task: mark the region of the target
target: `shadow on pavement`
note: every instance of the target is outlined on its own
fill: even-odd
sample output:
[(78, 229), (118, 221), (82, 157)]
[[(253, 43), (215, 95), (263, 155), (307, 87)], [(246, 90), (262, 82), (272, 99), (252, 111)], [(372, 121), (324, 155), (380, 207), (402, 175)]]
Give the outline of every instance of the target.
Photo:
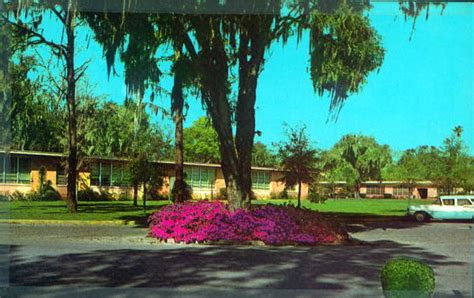
[(163, 245), (158, 249), (150, 250), (121, 249), (117, 250), (97, 250), (89, 252), (36, 257), (25, 259), (18, 246), (12, 246), (10, 252), (10, 286), (23, 286), (122, 287), (155, 288), (198, 287), (224, 289), (305, 289), (338, 290), (367, 289), (380, 291), (379, 273), (384, 263), (389, 259), (396, 256), (408, 256), (423, 260), (434, 266), (462, 265), (465, 263), (448, 261), (445, 256), (432, 253), (419, 248), (390, 241), (375, 241), (365, 245), (352, 246), (290, 247), (199, 246)]

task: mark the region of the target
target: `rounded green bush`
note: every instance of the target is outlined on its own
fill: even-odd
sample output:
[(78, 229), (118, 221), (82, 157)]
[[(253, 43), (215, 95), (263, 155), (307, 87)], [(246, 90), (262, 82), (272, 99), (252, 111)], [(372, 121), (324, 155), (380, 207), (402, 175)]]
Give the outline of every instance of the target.
[(432, 268), (428, 265), (422, 262), (413, 259), (403, 258), (396, 258), (388, 261), (384, 266), (381, 273), (381, 281), (385, 297), (431, 297), (435, 288), (435, 277)]

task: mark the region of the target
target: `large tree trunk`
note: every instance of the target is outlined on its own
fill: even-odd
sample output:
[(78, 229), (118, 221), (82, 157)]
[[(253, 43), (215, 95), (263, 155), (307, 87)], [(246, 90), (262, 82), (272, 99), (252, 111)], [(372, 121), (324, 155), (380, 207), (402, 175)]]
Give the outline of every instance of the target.
[(248, 21), (242, 24), (239, 40), (239, 86), (238, 99), (236, 109), (236, 118), (237, 122), (236, 133), (236, 147), (238, 158), (238, 172), (243, 203), (244, 208), (250, 208), (252, 196), (251, 168), (252, 156), (252, 150), (254, 142), (255, 130), (255, 110), (257, 83), (260, 72), (264, 59), (265, 42), (259, 32), (255, 27), (252, 21), (256, 18), (246, 17)]
[(187, 199), (186, 188), (184, 177), (184, 141), (183, 124), (184, 118), (183, 111), (184, 105), (183, 84), (180, 71), (176, 71), (174, 77), (174, 83), (171, 96), (172, 106), (172, 110), (174, 110), (175, 136), (175, 181), (172, 190), (172, 195), (176, 203), (177, 202), (182, 202)]
[(138, 186), (139, 185), (135, 184), (133, 186), (133, 204), (136, 208), (138, 205)]
[(67, 84), (67, 91), (66, 96), (68, 111), (68, 148), (69, 146), (68, 159), (67, 197), (66, 200), (67, 207), (69, 212), (77, 212), (77, 199), (76, 195), (77, 181), (77, 129), (76, 106), (75, 89), (76, 82), (74, 58), (75, 48), (74, 44), (75, 40), (74, 31), (75, 7), (69, 7), (69, 11), (67, 13), (65, 22), (67, 41), (66, 49), (65, 53), (67, 74), (66, 78)]
[(240, 182), (238, 160), (232, 129), (232, 113), (228, 95), (230, 93), (228, 75), (229, 77), (228, 61), (227, 54), (225, 50), (224, 38), (220, 35), (220, 21), (218, 17), (209, 16), (201, 20), (200, 26), (207, 34), (197, 34), (196, 36), (201, 47), (199, 62), (199, 66), (201, 75), (201, 85), (202, 95), (220, 144), (221, 164), (226, 186), (227, 197), (230, 209), (235, 210), (244, 207), (243, 204), (244, 193)]
[(143, 183), (143, 209), (146, 210), (146, 206), (147, 190), (146, 183)]
[[(226, 46), (220, 32), (220, 20), (216, 17), (210, 16), (195, 20), (197, 27), (202, 28), (197, 33), (196, 38), (201, 48), (198, 59), (191, 41), (185, 42), (187, 50), (193, 55), (199, 65), (201, 76), (201, 89), (204, 102), (218, 136), (220, 147), (222, 170), (226, 184), (226, 188), (230, 209), (250, 208), (251, 192), (251, 161), (253, 142), (255, 131), (255, 106), (257, 82), (263, 60), (264, 51), (268, 42), (264, 33), (269, 28), (258, 28), (271, 26), (272, 16), (243, 16), (240, 23), (239, 58), (239, 91), (236, 109), (236, 139), (234, 140), (232, 129), (232, 110), (230, 106), (228, 95), (230, 93), (228, 75), (228, 56), (226, 52)], [(261, 22), (263, 17), (267, 22)]]
[(301, 191), (302, 183), (300, 179), (298, 182), (298, 197), (297, 197), (298, 199), (297, 208), (301, 208)]
[(358, 199), (359, 197), (360, 199), (360, 185), (358, 182), (355, 187), (354, 194), (354, 198)]

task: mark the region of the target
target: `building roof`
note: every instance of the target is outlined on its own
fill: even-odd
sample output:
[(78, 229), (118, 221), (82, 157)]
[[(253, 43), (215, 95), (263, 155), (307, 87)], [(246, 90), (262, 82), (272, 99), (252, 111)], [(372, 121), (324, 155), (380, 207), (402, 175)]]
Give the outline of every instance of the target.
[[(55, 157), (65, 158), (67, 155), (63, 153), (55, 152), (29, 151), (31, 150), (10, 150), (0, 149), (0, 153), (9, 154), (21, 155), (32, 156)], [(220, 164), (210, 163), (188, 162), (184, 162), (184, 166), (198, 166), (205, 167), (220, 168), (221, 166)], [(129, 161), (129, 158), (117, 157), (112, 157), (90, 156), (85, 157), (91, 159), (103, 160), (120, 161)], [(282, 171), (276, 168), (264, 167), (252, 167), (253, 170), (272, 171)], [(176, 163), (173, 161), (169, 161), (157, 160), (156, 163), (167, 165), (173, 165)]]

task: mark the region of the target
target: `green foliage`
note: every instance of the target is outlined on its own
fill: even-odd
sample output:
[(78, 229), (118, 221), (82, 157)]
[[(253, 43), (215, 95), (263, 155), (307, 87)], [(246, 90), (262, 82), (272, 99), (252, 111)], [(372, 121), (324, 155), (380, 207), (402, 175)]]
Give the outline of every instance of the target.
[(277, 157), (271, 150), (270, 151), (266, 145), (260, 142), (256, 142), (253, 147), (252, 154), (252, 166), (263, 167), (274, 167), (278, 165)]
[(217, 197), (218, 200), (227, 200), (227, 189), (225, 188), (220, 188), (219, 191), (219, 193)]
[(442, 167), (443, 167), (441, 158), (442, 152), (437, 148), (433, 146), (421, 146), (417, 148), (405, 150), (396, 164), (392, 164), (385, 169), (383, 174), (383, 178), (389, 180), (399, 180), (407, 182), (418, 180), (431, 180), (442, 175)]
[(453, 129), (451, 136), (445, 139), (442, 146), (438, 147), (421, 146), (417, 148), (405, 150), (398, 161), (385, 169), (382, 177), (387, 180), (398, 180), (402, 181), (409, 187), (413, 187), (416, 180), (428, 180), (432, 181), (443, 191), (448, 193), (452, 192), (455, 187), (462, 187), (466, 193), (473, 189), (474, 181), (474, 158), (467, 153), (467, 149), (461, 137), (463, 129), (460, 125)]
[(98, 98), (86, 96), (82, 98), (78, 110), (79, 117), (78, 126), (78, 134), (81, 150), (85, 155), (102, 156), (132, 156), (140, 152), (147, 152), (150, 158), (158, 159), (170, 158), (172, 154), (172, 148), (170, 140), (157, 123), (153, 123), (149, 114), (147, 114), (143, 103), (127, 100), (123, 106), (112, 102), (105, 102)]
[(381, 45), (381, 38), (370, 24), (368, 17), (358, 14), (346, 1), (334, 1), (341, 5), (322, 11), (314, 12), (310, 21), (311, 34), (310, 34), (311, 76), (315, 90), (322, 96), (327, 91), (332, 97), (331, 109), (340, 108), (344, 101), (352, 93), (357, 93), (366, 82), (368, 74), (382, 65), (384, 54), (384, 50)]
[(280, 192), (271, 192), (270, 195), (270, 199), (275, 200), (290, 200), (297, 199), (296, 197), (292, 196), (288, 193), (287, 189), (285, 189)]
[(429, 297), (433, 294), (435, 287), (435, 277), (432, 268), (428, 265), (422, 262), (416, 260), (404, 258), (396, 258), (388, 261), (384, 266), (381, 273), (382, 288), (383, 288), (385, 297)]
[(4, 115), (9, 115), (11, 122), (11, 148), (55, 152), (62, 151), (61, 145), (61, 141), (64, 137), (64, 128), (66, 121), (64, 109), (52, 95), (45, 90), (44, 82), (38, 77), (33, 80), (31, 74), (39, 71), (35, 56), (20, 55), (16, 62), (10, 62), (9, 71), (11, 82), (11, 105), (8, 112)]
[(310, 187), (308, 195), (308, 200), (313, 203), (323, 204), (324, 203), (333, 195), (331, 188), (317, 184), (312, 184)]
[[(311, 146), (308, 138), (305, 132), (305, 127), (297, 129), (288, 128), (287, 133), (288, 141), (277, 144), (279, 157), (284, 174), (283, 180), (287, 188), (300, 187), (302, 183), (310, 184), (316, 179), (319, 174), (319, 170), (317, 166), (319, 159), (318, 151)], [(298, 193), (298, 207), (300, 207), (300, 193)]]
[(17, 190), (10, 194), (6, 193), (0, 195), (1, 196), (0, 200), (13, 201), (58, 201), (62, 199), (59, 193), (52, 187), (47, 187), (43, 192), (38, 191), (22, 192)]
[(115, 200), (113, 195), (109, 192), (105, 190), (96, 191), (90, 188), (86, 188), (86, 189), (79, 190), (77, 194), (78, 201), (110, 201)]
[(324, 155), (324, 167), (328, 173), (327, 175), (328, 181), (345, 181), (354, 188), (363, 181), (372, 180), (381, 180), (384, 167), (391, 163), (391, 155), (390, 148), (386, 145), (379, 145), (374, 138), (365, 136), (348, 134), (344, 136), (335, 144), (331, 150)]
[(192, 162), (215, 163), (219, 163), (221, 159), (220, 157), (219, 144), (216, 132), (212, 126), (210, 120), (206, 117), (202, 117), (193, 122), (192, 126), (184, 129), (184, 154), (185, 160)]
[(285, 172), (285, 176), (284, 179), (286, 187), (291, 188), (301, 183), (311, 183), (315, 178), (315, 174), (317, 174), (317, 163), (319, 160), (318, 155), (318, 151), (312, 147), (306, 134), (305, 127), (297, 129), (288, 128), (287, 132), (287, 141), (276, 144), (278, 148), (278, 155), (281, 162), (282, 168)]
[(187, 201), (192, 199), (192, 189), (183, 179), (181, 182), (184, 185), (177, 185), (177, 183), (179, 183), (178, 179), (174, 184), (172, 190), (171, 189), (170, 200), (173, 202), (177, 202), (175, 198), (179, 197), (181, 202)]
[(162, 187), (164, 182), (163, 177), (163, 172), (161, 168), (155, 163), (150, 158), (145, 152), (143, 152), (134, 157), (130, 162), (130, 169), (131, 179), (132, 185), (136, 185), (137, 187), (142, 186), (146, 188), (145, 196), (151, 195), (152, 199)]

